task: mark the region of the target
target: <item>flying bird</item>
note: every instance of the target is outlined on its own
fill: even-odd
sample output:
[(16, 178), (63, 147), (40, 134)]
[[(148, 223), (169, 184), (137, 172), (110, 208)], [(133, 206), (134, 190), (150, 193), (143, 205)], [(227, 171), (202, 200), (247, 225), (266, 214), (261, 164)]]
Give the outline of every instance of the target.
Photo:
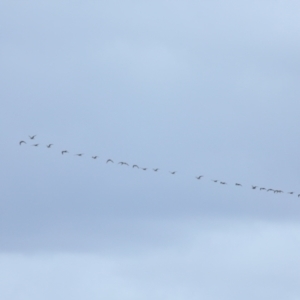
[(128, 163), (124, 162), (120, 162), (117, 164), (125, 165), (129, 166)]
[(216, 183), (219, 181), (217, 180), (211, 180)]
[(142, 168), (142, 170), (146, 171), (148, 169), (146, 168)]
[(48, 147), (49, 148), (54, 144), (50, 144), (46, 146)]
[(176, 172), (177, 171), (172, 171), (174, 172), (170, 172), (170, 174), (174, 175)]
[(31, 145), (37, 147), (39, 144), (35, 144)]
[(292, 195), (294, 193), (295, 192), (291, 192), (287, 193)]
[(300, 197), (300, 194), (298, 194), (298, 197)]
[(81, 153), (77, 154), (74, 155), (78, 156), (82, 156), (83, 154), (84, 153)]
[(160, 169), (157, 168), (152, 170), (156, 171), (154, 172), (156, 172)]
[(34, 139), (36, 135), (30, 136), (29, 134), (29, 138), (33, 140)]
[(220, 184), (224, 184), (223, 185), (228, 183), (224, 182), (220, 182)]
[(239, 183), (234, 184), (237, 186), (243, 186)]
[(203, 176), (202, 175), (194, 178), (196, 178), (196, 179), (200, 180)]
[(133, 165), (133, 168), (136, 168), (134, 167), (139, 168), (138, 165)]
[(266, 188), (262, 187), (261, 186), (260, 190), (266, 190)]
[(93, 159), (97, 159), (98, 156), (92, 156)]
[(105, 162), (108, 163), (109, 162), (114, 163), (113, 160), (109, 159)]
[(20, 140), (19, 145), (22, 145), (22, 143), (26, 144), (26, 142), (25, 141), (21, 141)]
[(68, 151), (67, 150), (63, 150), (61, 153), (63, 156), (64, 153), (68, 153)]
[(253, 186), (252, 184), (252, 189), (256, 189), (257, 187), (258, 186)]
[(283, 193), (283, 191), (281, 190), (274, 190), (274, 193)]
[(267, 192), (271, 191), (275, 191), (272, 189), (268, 189)]

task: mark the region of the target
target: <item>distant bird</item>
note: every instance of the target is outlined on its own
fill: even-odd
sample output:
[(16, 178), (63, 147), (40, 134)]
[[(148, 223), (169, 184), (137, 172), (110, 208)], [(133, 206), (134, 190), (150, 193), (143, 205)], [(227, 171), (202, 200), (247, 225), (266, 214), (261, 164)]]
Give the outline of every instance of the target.
[(133, 168), (136, 168), (134, 167), (139, 168), (138, 165), (133, 165)]
[(78, 153), (80, 154), (74, 154), (77, 156), (83, 156), (83, 153)]
[(298, 194), (298, 197), (300, 197), (300, 194)]
[(148, 169), (146, 168), (142, 168), (142, 170), (146, 171)]
[(125, 165), (129, 166), (128, 163), (124, 162), (120, 162), (117, 164)]
[(294, 193), (295, 192), (291, 192), (287, 193), (292, 195)]
[(172, 171), (174, 172), (170, 172), (170, 174), (174, 175), (176, 172), (177, 171)]
[(46, 146), (48, 147), (49, 148), (54, 144), (50, 144)]
[(35, 144), (31, 145), (37, 147), (39, 144)]
[(19, 145), (22, 145), (22, 143), (26, 144), (26, 142), (25, 141), (21, 141), (20, 140)]
[(234, 184), (237, 186), (243, 186), (239, 183)]
[(160, 169), (157, 168), (152, 170), (156, 171), (154, 172), (156, 172)]
[(223, 184), (224, 185), (228, 183), (224, 182), (220, 182), (220, 184)]
[(109, 162), (114, 163), (113, 160), (109, 159), (105, 162), (108, 163)]
[(196, 179), (200, 180), (203, 176), (202, 175), (194, 178), (196, 178)]
[(97, 159), (98, 156), (92, 156), (93, 159)]
[(63, 150), (61, 153), (63, 156), (64, 153), (68, 153), (68, 151), (67, 150)]
[(29, 138), (33, 140), (34, 139), (36, 135), (30, 136), (29, 134)]
[(283, 193), (283, 191), (281, 190), (274, 190), (274, 193)]
[(211, 180), (216, 183), (219, 181), (217, 180)]
[(256, 189), (257, 187), (258, 186), (253, 186), (252, 184), (252, 189)]
[(263, 187), (259, 189), (261, 190), (259, 191), (263, 190), (265, 190), (267, 189)]
[(272, 189), (268, 189), (267, 192), (271, 191), (275, 191)]

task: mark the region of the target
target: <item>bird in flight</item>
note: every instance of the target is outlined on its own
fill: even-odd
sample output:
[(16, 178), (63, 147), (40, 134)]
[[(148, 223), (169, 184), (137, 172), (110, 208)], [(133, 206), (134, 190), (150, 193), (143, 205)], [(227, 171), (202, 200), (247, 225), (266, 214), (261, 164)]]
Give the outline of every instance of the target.
[(298, 197), (300, 197), (300, 194), (298, 194)]
[(29, 138), (33, 140), (34, 139), (36, 135), (30, 136), (29, 134)]
[(220, 184), (223, 184), (224, 185), (228, 183), (224, 182), (220, 182)]
[(194, 178), (196, 178), (196, 179), (200, 180), (203, 176), (202, 175)]
[(26, 142), (25, 141), (21, 141), (20, 140), (19, 145), (22, 145), (22, 143), (26, 144)]
[(54, 144), (50, 144), (46, 146), (48, 147), (49, 148)]
[(261, 186), (260, 190), (266, 190), (266, 188), (262, 187)]
[(217, 180), (211, 180), (216, 183), (219, 181)]
[(120, 162), (117, 164), (125, 165), (129, 166), (128, 163), (124, 162)]
[(291, 192), (287, 193), (292, 195), (294, 193), (295, 192)]
[(252, 184), (252, 189), (256, 189), (257, 187), (258, 186), (253, 186)]
[(283, 191), (281, 190), (274, 190), (274, 193), (283, 193)]
[(146, 168), (142, 168), (142, 170), (146, 171), (148, 169)]
[(76, 154), (76, 156), (82, 156), (84, 154), (82, 153), (78, 153), (80, 154)]
[(237, 186), (243, 186), (239, 183), (234, 184)]
[(271, 191), (275, 191), (272, 189), (268, 189), (267, 192)]
[(154, 172), (156, 172), (160, 169), (156, 168), (152, 170), (156, 171)]
[(134, 167), (139, 168), (138, 165), (133, 165), (133, 168), (136, 168)]
[(93, 159), (97, 159), (98, 156), (92, 156)]
[(35, 144), (31, 145), (37, 147), (39, 144)]
[(170, 174), (174, 175), (176, 172), (177, 171), (172, 171), (174, 172), (170, 172)]
[(105, 162), (108, 163), (109, 162), (114, 163), (113, 160), (109, 159)]
[(61, 153), (63, 156), (64, 153), (68, 153), (68, 151), (67, 150), (63, 150)]

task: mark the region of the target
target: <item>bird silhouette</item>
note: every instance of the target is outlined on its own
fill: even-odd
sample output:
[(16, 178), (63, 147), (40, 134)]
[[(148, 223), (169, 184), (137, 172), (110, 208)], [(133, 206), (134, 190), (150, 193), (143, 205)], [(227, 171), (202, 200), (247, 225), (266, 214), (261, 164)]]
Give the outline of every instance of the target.
[(217, 180), (211, 180), (216, 183), (219, 181)]
[(113, 160), (109, 159), (105, 162), (108, 163), (109, 162), (114, 163)]
[(300, 194), (298, 194), (298, 197), (300, 197)]
[(120, 162), (117, 164), (125, 165), (129, 166), (128, 163), (124, 162)]
[(31, 145), (37, 147), (39, 144), (35, 144)]
[(224, 182), (220, 182), (220, 184), (223, 184), (224, 185), (228, 183)]
[(258, 186), (253, 186), (252, 184), (252, 189), (256, 189), (257, 187)]
[(272, 189), (268, 189), (267, 192), (271, 191), (275, 191)]
[(142, 170), (146, 171), (148, 169), (146, 168), (142, 168)]
[(170, 174), (174, 175), (176, 172), (177, 171), (172, 171), (174, 172), (170, 172)]
[(29, 138), (33, 140), (34, 139), (36, 135), (30, 136), (29, 134)]
[(196, 179), (200, 180), (203, 176), (202, 175), (194, 178), (196, 178)]
[(83, 153), (78, 153), (80, 154), (74, 154), (77, 156), (83, 156)]
[(49, 148), (54, 144), (50, 144), (46, 146), (48, 147)]
[(138, 165), (133, 165), (133, 168), (136, 168), (134, 167), (139, 168)]
[(294, 193), (295, 192), (291, 192), (287, 193), (292, 195)]
[(66, 153), (68, 153), (68, 151), (67, 150), (63, 150), (61, 153), (62, 155)]
[(234, 184), (237, 186), (243, 186), (239, 183)]
[(160, 169), (156, 168), (152, 170), (156, 171), (154, 172), (156, 172)]
[(274, 190), (274, 193), (283, 193), (283, 191), (281, 190)]
[(267, 189), (263, 187), (259, 189), (261, 190), (259, 191), (263, 190), (265, 190)]
[(98, 156), (92, 156), (93, 159), (97, 159)]
[(26, 142), (25, 141), (21, 141), (20, 140), (19, 145), (22, 145), (22, 143), (26, 144)]

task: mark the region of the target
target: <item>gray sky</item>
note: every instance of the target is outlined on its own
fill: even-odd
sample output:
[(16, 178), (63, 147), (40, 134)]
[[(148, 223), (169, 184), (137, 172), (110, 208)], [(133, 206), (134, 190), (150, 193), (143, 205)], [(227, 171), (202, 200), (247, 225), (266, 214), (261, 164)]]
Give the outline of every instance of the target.
[[(0, 297), (7, 300), (68, 299), (176, 299), (225, 299), (278, 299), (300, 300), (300, 221), (299, 179), (300, 89), (300, 36), (300, 3), (296, 1), (140, 1), (120, 1), (1, 1), (0, 6), (0, 122), (1, 130), (0, 265)], [(282, 189), (285, 193), (279, 195), (251, 189), (251, 185), (269, 188)], [(144, 171), (131, 168), (134, 163), (149, 169)], [(212, 179), (224, 180), (228, 185), (213, 184)], [(118, 161), (127, 161), (131, 167), (117, 165)], [(108, 158), (114, 159), (115, 164), (105, 164)], [(28, 144), (19, 146), (19, 140), (25, 140)], [(62, 156), (61, 151), (66, 149), (71, 153)], [(205, 175), (200, 181), (194, 178), (199, 175)], [(242, 183), (243, 187), (235, 187), (236, 182)], [(55, 144), (49, 149), (45, 146), (50, 143)], [(32, 142), (27, 135), (35, 135)], [(85, 153), (81, 158), (75, 153)]]

